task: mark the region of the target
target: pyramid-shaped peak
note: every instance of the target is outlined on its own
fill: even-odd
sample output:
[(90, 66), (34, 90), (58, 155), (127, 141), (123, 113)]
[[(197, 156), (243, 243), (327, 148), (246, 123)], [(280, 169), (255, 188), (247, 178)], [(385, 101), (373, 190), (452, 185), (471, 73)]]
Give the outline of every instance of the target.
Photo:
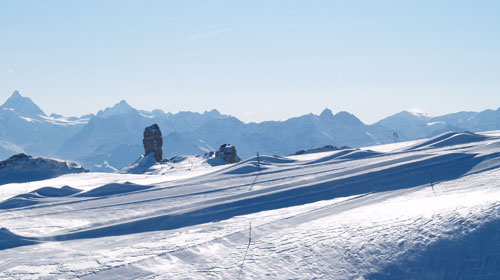
[(113, 106), (113, 108), (122, 108), (133, 109), (125, 100), (121, 100), (121, 101)]
[(15, 90), (12, 94), (10, 98), (22, 98), (22, 97), (18, 90)]
[(363, 123), (354, 115), (350, 113), (345, 111), (341, 111), (336, 114), (335, 117), (337, 120), (350, 125), (363, 125)]
[(326, 108), (319, 114), (320, 118), (333, 118), (334, 116), (333, 112), (328, 108)]
[(24, 97), (20, 94), (18, 90), (15, 90), (12, 94), (7, 100), (1, 107), (2, 108), (11, 109), (17, 114), (24, 117), (38, 118), (40, 116), (46, 116), (44, 112), (28, 97)]
[(112, 116), (126, 114), (131, 112), (135, 112), (136, 110), (128, 104), (125, 100), (121, 100), (121, 101), (113, 106), (114, 107), (106, 108), (103, 112), (102, 110), (97, 113), (97, 117), (106, 118)]

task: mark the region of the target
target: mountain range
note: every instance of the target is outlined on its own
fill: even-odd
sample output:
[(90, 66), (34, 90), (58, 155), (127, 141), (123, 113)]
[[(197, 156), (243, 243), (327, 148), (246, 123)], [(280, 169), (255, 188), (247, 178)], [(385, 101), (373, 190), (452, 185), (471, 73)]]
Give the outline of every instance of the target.
[(55, 114), (48, 115), (30, 99), (15, 91), (0, 108), (0, 160), (22, 152), (36, 156), (45, 156), (76, 161), (93, 171), (108, 171), (120, 169), (135, 161), (143, 153), (142, 134), (145, 127), (155, 123), (159, 125), (163, 135), (163, 157), (185, 154), (197, 154), (213, 151), (222, 144), (229, 143), (236, 146), (240, 157), (245, 158), (257, 153), (276, 155), (288, 155), (302, 149), (307, 149), (329, 145), (358, 147), (431, 137), (447, 131), (484, 131), (500, 129), (500, 109), (477, 112), (461, 112), (432, 117), (427, 115), (403, 111), (370, 125), (365, 124), (352, 114), (342, 111), (334, 114), (330, 109), (323, 110), (319, 115), (309, 114), (282, 121), (269, 121), (258, 123), (245, 123), (232, 116), (222, 114), (216, 109), (202, 113), (191, 112), (167, 113), (161, 110), (146, 111), (133, 108), (124, 100), (97, 113), (78, 117), (66, 117)]

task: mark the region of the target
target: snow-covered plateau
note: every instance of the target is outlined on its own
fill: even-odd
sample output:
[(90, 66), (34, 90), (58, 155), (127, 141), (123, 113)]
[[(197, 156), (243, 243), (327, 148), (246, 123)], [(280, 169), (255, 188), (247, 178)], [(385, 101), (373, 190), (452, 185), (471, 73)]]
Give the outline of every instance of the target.
[(193, 158), (176, 163), (172, 162), (156, 171), (151, 168), (147, 174), (95, 173), (68, 174), (47, 180), (0, 185), (0, 279), (334, 279), (500, 279), (500, 132), (475, 134), (464, 132), (442, 134), (430, 139), (357, 149), (346, 149), (282, 157), (261, 155), (233, 164), (216, 166), (204, 165)]

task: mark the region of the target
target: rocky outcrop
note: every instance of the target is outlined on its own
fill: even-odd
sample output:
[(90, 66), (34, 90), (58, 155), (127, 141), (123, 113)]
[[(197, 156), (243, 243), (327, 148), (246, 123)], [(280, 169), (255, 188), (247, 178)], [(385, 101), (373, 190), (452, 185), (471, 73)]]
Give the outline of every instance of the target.
[(241, 160), (237, 155), (236, 147), (230, 144), (224, 144), (220, 146), (219, 150), (215, 152), (215, 157), (220, 159), (228, 163), (235, 163), (240, 161)]
[(295, 155), (309, 154), (314, 153), (326, 152), (331, 151), (343, 150), (347, 149), (351, 149), (350, 147), (346, 146), (339, 147), (331, 145), (326, 145), (326, 146), (315, 148), (304, 150), (300, 150), (295, 153)]
[(59, 176), (64, 174), (90, 172), (75, 162), (45, 158), (41, 157), (37, 158), (21, 153), (10, 157), (6, 160), (0, 162), (0, 184), (15, 182), (24, 182), (47, 179)]
[(162, 134), (157, 124), (154, 124), (150, 126), (145, 128), (144, 133), (143, 145), (144, 145), (145, 156), (151, 153), (154, 153), (154, 157), (157, 162), (161, 162), (163, 156), (162, 147), (163, 143)]

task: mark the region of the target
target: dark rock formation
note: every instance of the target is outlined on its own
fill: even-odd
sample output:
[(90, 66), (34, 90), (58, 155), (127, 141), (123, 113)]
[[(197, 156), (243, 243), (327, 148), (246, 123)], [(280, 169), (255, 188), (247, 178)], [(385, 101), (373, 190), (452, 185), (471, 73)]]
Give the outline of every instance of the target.
[(350, 147), (346, 146), (339, 147), (331, 145), (326, 145), (326, 146), (304, 150), (300, 150), (295, 153), (295, 155), (299, 155), (306, 154), (323, 152), (332, 151), (343, 150), (347, 149), (351, 149)]
[(145, 155), (147, 155), (151, 153), (154, 153), (155, 160), (159, 163), (162, 159), (162, 145), (163, 143), (162, 134), (157, 124), (154, 124), (150, 126), (145, 128), (144, 133), (143, 146), (144, 144)]
[(90, 172), (75, 162), (59, 160), (41, 157), (35, 158), (25, 154), (17, 154), (3, 161), (0, 161), (0, 184), (27, 182), (31, 181), (42, 180), (59, 176), (65, 174)]
[(241, 160), (237, 155), (236, 147), (230, 144), (223, 144), (223, 146), (222, 144), (217, 152), (216, 150), (215, 156), (220, 159), (221, 159), (226, 162), (231, 163), (235, 163), (240, 161)]

